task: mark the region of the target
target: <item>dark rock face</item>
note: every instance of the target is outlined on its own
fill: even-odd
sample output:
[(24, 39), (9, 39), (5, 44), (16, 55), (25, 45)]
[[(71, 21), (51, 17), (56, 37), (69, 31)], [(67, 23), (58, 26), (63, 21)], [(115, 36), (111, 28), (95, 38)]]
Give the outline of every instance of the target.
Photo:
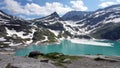
[(33, 51), (31, 52), (30, 52), (28, 57), (35, 57), (39, 55), (43, 55), (45, 54), (38, 52), (40, 51)]
[(101, 37), (107, 39), (116, 40), (120, 39), (120, 27), (117, 28), (113, 29), (115, 30), (111, 30), (101, 35)]
[(5, 33), (6, 32), (5, 27), (11, 30), (13, 29), (17, 31), (18, 32), (22, 31), (28, 33), (30, 33), (29, 29), (31, 29), (31, 26), (28, 25), (30, 25), (30, 21), (29, 23), (28, 21), (21, 18), (20, 18), (13, 16), (7, 14), (2, 11), (0, 11), (0, 25), (1, 27), (0, 28), (1, 28), (3, 29), (0, 29), (0, 31), (1, 32)]
[(39, 27), (48, 28), (54, 30), (60, 30), (60, 31), (64, 30), (63, 24), (62, 23), (63, 21), (56, 12), (53, 13), (45, 17), (32, 20), (34, 23), (34, 25), (37, 25)]
[(17, 44), (18, 43), (24, 43), (23, 40), (25, 41), (29, 41), (27, 40), (31, 38), (24, 39), (21, 37), (19, 37), (15, 39), (13, 38), (12, 35), (16, 34), (15, 33), (11, 34), (11, 36), (7, 36), (9, 35), (7, 34), (11, 33), (7, 30), (11, 30), (9, 31), (13, 30), (17, 32), (23, 32), (25, 37), (26, 34), (26, 36), (30, 34), (32, 31), (31, 32), (32, 26), (30, 26), (30, 22), (21, 18), (9, 15), (0, 10), (0, 39), (2, 37), (7, 40), (3, 41), (0, 41), (0, 45), (9, 46), (9, 43), (5, 44), (4, 42), (9, 42)]
[(51, 24), (45, 25), (47, 24), (44, 24), (48, 22), (43, 22), (39, 23), (41, 22), (36, 22), (36, 25), (39, 27), (48, 28), (54, 30), (64, 30), (63, 24), (62, 24), (59, 22), (53, 23), (55, 24)]
[(86, 39), (91, 39), (93, 38), (87, 35), (76, 35), (75, 38)]
[(68, 20), (73, 21), (78, 21), (82, 19), (89, 14), (93, 12), (91, 12), (79, 11), (71, 11), (62, 16), (62, 19), (68, 21)]
[(109, 7), (101, 9), (100, 9), (96, 11), (95, 11), (87, 16), (81, 20), (76, 24), (85, 24), (80, 28), (86, 28), (85, 31), (92, 31), (89, 33), (92, 37), (102, 39), (116, 40), (120, 39), (119, 32), (119, 28), (117, 27), (120, 27), (120, 19), (119, 21), (120, 17), (120, 11), (119, 13), (120, 8), (120, 5), (114, 5)]

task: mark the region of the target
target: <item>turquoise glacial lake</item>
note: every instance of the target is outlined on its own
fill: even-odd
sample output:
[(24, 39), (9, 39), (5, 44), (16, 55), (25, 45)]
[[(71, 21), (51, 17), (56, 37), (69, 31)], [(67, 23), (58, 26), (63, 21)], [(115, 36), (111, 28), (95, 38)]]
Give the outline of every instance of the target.
[(90, 43), (88, 39), (88, 41), (81, 42), (79, 43), (75, 43), (68, 40), (65, 40), (61, 41), (61, 43), (57, 44), (41, 45), (35, 45), (29, 46), (23, 49), (19, 50), (16, 51), (15, 55), (18, 56), (25, 56), (29, 54), (29, 52), (36, 50), (40, 51), (41, 52), (47, 54), (45, 53), (57, 52), (62, 53), (68, 55), (93, 55), (100, 54), (108, 56), (120, 56), (120, 42), (116, 41), (100, 40), (92, 40), (92, 43), (90, 40)]

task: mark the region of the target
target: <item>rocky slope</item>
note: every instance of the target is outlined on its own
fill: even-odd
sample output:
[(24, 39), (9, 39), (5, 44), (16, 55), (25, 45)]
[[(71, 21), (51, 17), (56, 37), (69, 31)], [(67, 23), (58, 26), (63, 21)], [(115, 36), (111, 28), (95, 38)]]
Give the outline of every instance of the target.
[(81, 21), (77, 23), (80, 24), (85, 24), (81, 27), (83, 28), (87, 28), (84, 30), (86, 31), (84, 32), (89, 31), (89, 34), (94, 37), (97, 38), (105, 39), (116, 40), (120, 39), (119, 33), (120, 25), (119, 27), (120, 21), (120, 11), (119, 13), (120, 9), (120, 5), (115, 5), (102, 9), (100, 9), (87, 16), (88, 17), (81, 19), (83, 20), (79, 20)]
[(62, 19), (66, 21), (78, 21), (82, 19), (86, 16), (90, 14), (91, 13), (93, 12), (90, 11), (71, 11), (62, 16)]
[(7, 45), (12, 46), (19, 44), (28, 43), (29, 43), (31, 38), (32, 37), (30, 37), (33, 33), (32, 29), (33, 31), (32, 27), (31, 27), (29, 22), (23, 19), (15, 17), (16, 16), (12, 16), (7, 14), (2, 11), (0, 11), (0, 44), (1, 46), (0, 47), (3, 47), (3, 45), (9, 46)]

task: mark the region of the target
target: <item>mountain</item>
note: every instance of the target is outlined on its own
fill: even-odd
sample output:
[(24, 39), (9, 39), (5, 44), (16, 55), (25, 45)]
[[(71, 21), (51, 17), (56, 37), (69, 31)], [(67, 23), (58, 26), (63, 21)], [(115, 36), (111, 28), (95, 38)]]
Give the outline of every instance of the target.
[(54, 30), (63, 30), (64, 28), (63, 29), (63, 24), (60, 22), (64, 22), (63, 21), (56, 12), (53, 13), (47, 16), (42, 18), (35, 19), (31, 22), (34, 22), (34, 25), (38, 25), (36, 26), (41, 27), (48, 28)]
[(65, 37), (66, 38), (69, 36), (71, 36), (71, 33), (67, 31), (66, 30), (65, 26), (66, 27), (65, 23), (67, 23), (60, 17), (59, 16), (56, 12), (53, 13), (45, 17), (32, 20), (30, 20), (34, 23), (31, 25), (33, 25), (37, 27), (37, 30), (34, 34), (33, 40), (35, 41), (39, 41), (44, 39), (47, 38), (46, 42), (55, 42), (61, 38)]
[(2, 11), (0, 11), (0, 44), (1, 46), (0, 47), (3, 47), (3, 45), (7, 47), (9, 45), (10, 46), (14, 46), (18, 44), (30, 43), (28, 42), (30, 42), (32, 37), (31, 36), (33, 32), (31, 31), (33, 30), (30, 25), (30, 22), (27, 21), (23, 19), (13, 16), (7, 14)]
[(39, 18), (31, 20), (24, 20), (24, 19), (13, 16), (7, 14), (2, 11), (0, 11), (0, 47), (4, 47), (15, 46), (20, 45), (33, 43), (37, 44), (44, 43), (56, 42), (59, 41), (60, 38), (68, 38), (66, 37), (71, 36), (71, 32), (70, 34), (67, 30), (66, 32), (65, 26), (67, 26), (63, 24), (65, 24), (65, 21), (62, 20), (56, 12), (53, 13), (45, 17), (41, 18)]
[[(101, 39), (118, 40), (120, 39), (120, 5), (114, 5), (106, 8), (100, 9), (99, 9), (93, 12), (80, 12), (80, 15), (79, 12), (73, 11), (69, 12), (67, 16), (67, 13), (64, 17), (66, 16), (67, 17), (65, 18), (70, 17), (72, 18), (68, 20), (63, 19), (63, 16), (62, 18), (55, 12), (49, 15), (42, 18), (39, 18), (31, 20), (25, 20), (21, 18), (10, 15), (7, 14), (0, 10), (0, 47), (4, 47), (15, 46), (20, 45), (33, 43), (37, 44), (46, 43), (57, 42), (61, 39), (66, 38), (79, 38), (92, 39), (90, 38)], [(76, 14), (81, 18), (74, 20), (74, 15), (76, 15)], [(73, 15), (73, 19), (72, 17)]]
[(93, 12), (81, 11), (71, 11), (69, 12), (68, 12), (64, 15), (62, 17), (63, 20), (68, 21), (78, 21), (82, 19), (89, 14)]
[(119, 33), (120, 27), (120, 11), (119, 13), (120, 9), (120, 5), (115, 5), (102, 9), (98, 9), (100, 10), (95, 11), (89, 15), (78, 22), (77, 24), (84, 24), (81, 29), (84, 28), (85, 28), (84, 32), (89, 32), (89, 35), (93, 36), (95, 38), (107, 39), (116, 40), (120, 39), (120, 34), (119, 36), (120, 31)]

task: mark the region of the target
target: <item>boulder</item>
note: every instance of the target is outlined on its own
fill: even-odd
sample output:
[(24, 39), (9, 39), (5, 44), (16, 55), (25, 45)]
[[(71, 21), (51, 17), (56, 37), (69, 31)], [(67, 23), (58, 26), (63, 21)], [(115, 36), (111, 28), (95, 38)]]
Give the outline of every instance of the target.
[(66, 63), (70, 63), (71, 61), (71, 59), (64, 59), (63, 62)]
[(34, 51), (30, 52), (28, 57), (35, 57), (39, 55), (43, 55), (42, 56), (45, 54), (38, 52), (40, 51)]
[(48, 63), (50, 61), (46, 59), (44, 60), (40, 60), (40, 62), (43, 62)]

